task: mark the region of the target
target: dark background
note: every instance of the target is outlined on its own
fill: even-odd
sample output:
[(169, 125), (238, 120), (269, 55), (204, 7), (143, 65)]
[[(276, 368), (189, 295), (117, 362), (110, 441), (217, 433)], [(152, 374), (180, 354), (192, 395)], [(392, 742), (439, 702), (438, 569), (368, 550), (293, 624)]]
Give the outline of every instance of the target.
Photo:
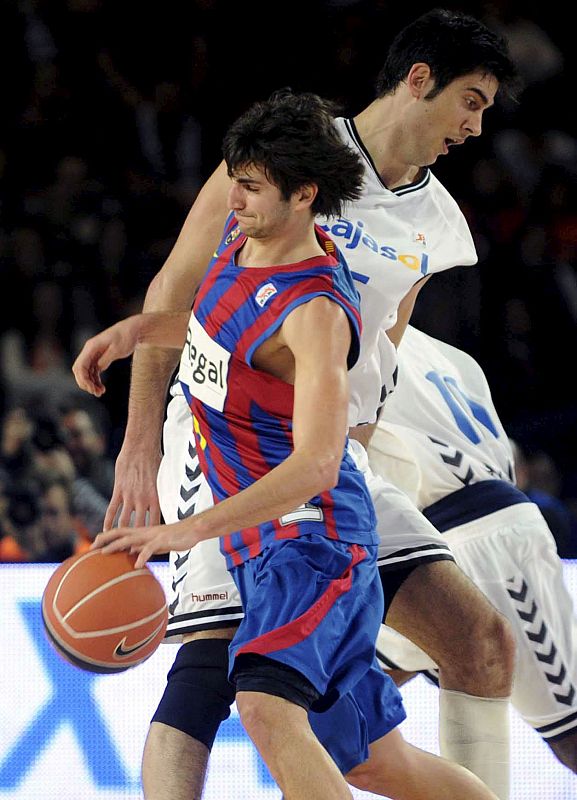
[[(3, 89), (0, 140), (0, 414), (20, 403), (33, 411), (50, 409), (57, 396), (71, 389), (69, 367), (86, 337), (140, 308), (146, 287), (167, 256), (200, 185), (220, 161), (220, 143), (226, 127), (252, 102), (283, 86), (314, 91), (340, 102), (346, 113), (355, 114), (373, 98), (373, 81), (384, 60), (388, 44), (398, 29), (432, 6), (413, 2), (293, 0), (287, 3), (227, 2), (220, 0), (167, 0), (147, 3), (113, 0), (25, 0), (3, 3), (0, 13), (0, 73)], [(546, 454), (556, 494), (574, 505), (577, 494), (577, 410), (572, 382), (577, 318), (577, 138), (574, 32), (558, 3), (512, 2), (443, 4), (478, 16), (507, 37), (523, 81), (518, 103), (504, 100), (486, 114), (484, 135), (438, 161), (433, 170), (455, 196), (469, 220), (479, 253), (479, 267), (452, 270), (429, 283), (419, 300), (414, 321), (424, 330), (469, 351), (485, 367), (504, 426), (529, 454)], [(115, 457), (123, 437), (129, 366), (121, 363), (110, 370), (107, 393), (94, 412), (107, 424), (109, 457)]]

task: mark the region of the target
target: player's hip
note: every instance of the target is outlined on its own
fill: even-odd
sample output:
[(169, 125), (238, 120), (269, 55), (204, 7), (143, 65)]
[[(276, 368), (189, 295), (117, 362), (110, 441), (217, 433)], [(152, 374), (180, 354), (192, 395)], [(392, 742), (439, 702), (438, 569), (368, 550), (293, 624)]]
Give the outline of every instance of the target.
[(238, 590), (226, 566), (225, 560), (220, 552), (218, 540), (214, 539), (201, 543), (190, 551), (170, 553), (171, 581), (171, 593), (169, 599), (169, 618), (165, 640), (178, 641), (185, 634), (234, 626), (239, 624), (244, 615)]

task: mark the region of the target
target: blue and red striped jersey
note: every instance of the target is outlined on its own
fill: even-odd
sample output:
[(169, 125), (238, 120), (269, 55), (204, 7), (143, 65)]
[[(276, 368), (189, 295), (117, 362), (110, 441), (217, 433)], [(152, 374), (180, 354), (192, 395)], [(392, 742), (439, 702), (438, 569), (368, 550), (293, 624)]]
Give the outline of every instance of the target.
[[(284, 461), (292, 451), (293, 385), (253, 366), (252, 359), (256, 349), (277, 330), (292, 310), (318, 296), (327, 296), (343, 308), (349, 319), (351, 330), (350, 369), (359, 354), (360, 324), (359, 297), (344, 259), (331, 239), (317, 226), (316, 233), (326, 253), (295, 264), (254, 268), (239, 267), (236, 262), (236, 254), (246, 240), (232, 214), (228, 218), (223, 236), (195, 299), (179, 370), (179, 378), (193, 415), (193, 423), (200, 464), (217, 503), (246, 488)], [(374, 512), (364, 479), (345, 449), (337, 487), (311, 499), (308, 503), (279, 519), (221, 537), (221, 549), (231, 567), (259, 554), (271, 539), (294, 538), (306, 533), (319, 533), (342, 541), (370, 544), (377, 543)]]

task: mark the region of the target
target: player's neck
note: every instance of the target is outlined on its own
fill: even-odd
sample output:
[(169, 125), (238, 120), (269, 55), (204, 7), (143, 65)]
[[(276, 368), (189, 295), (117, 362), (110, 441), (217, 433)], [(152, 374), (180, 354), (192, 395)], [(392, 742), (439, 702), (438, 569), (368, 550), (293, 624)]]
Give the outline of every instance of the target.
[(312, 222), (306, 228), (296, 231), (284, 231), (262, 238), (256, 238), (248, 237), (241, 249), (237, 254), (236, 262), (238, 266), (257, 268), (294, 264), (314, 257), (326, 255), (316, 236), (314, 226)]
[(390, 189), (413, 183), (420, 177), (423, 168), (409, 163), (404, 153), (405, 136), (403, 126), (404, 99), (401, 93), (396, 93), (374, 101), (354, 118), (355, 125), (362, 142), (370, 156), (383, 183)]

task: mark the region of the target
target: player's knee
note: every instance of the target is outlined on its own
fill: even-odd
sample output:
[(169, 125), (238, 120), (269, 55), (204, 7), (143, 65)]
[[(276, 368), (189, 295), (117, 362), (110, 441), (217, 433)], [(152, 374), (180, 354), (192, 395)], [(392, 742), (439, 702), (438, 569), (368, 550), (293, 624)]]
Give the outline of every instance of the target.
[(369, 758), (356, 766), (346, 774), (345, 778), (349, 784), (362, 791), (395, 796), (395, 788), (399, 782), (399, 775), (402, 783), (407, 785), (416, 766), (414, 762), (413, 755), (416, 749), (406, 743), (398, 731), (392, 735), (390, 734), (371, 744)]
[(505, 696), (511, 693), (514, 669), (516, 645), (510, 622), (499, 612), (491, 606), (489, 611), (481, 616), (469, 629), (469, 637), (470, 647), (466, 657), (461, 656), (455, 664), (456, 669), (461, 671), (466, 679), (463, 690), (476, 694), (485, 694), (489, 696)]
[(497, 659), (504, 671), (508, 674), (512, 676), (515, 667), (516, 645), (516, 641), (512, 626), (508, 619), (498, 611), (493, 622), (493, 641), (496, 642), (497, 655)]
[(249, 725), (252, 719), (257, 719), (259, 712), (258, 703), (253, 693), (245, 692), (242, 691), (237, 694), (236, 699), (237, 710), (243, 724), (248, 723)]
[(187, 643), (181, 647), (169, 673), (166, 688), (153, 720), (177, 729), (200, 741), (210, 750), (221, 722), (228, 718), (234, 698), (234, 688), (228, 680), (228, 648), (229, 642), (225, 639), (199, 639)]
[(514, 635), (509, 621), (488, 602), (470, 622), (462, 635), (454, 640), (455, 647), (451, 648), (451, 640), (447, 640), (447, 646), (438, 662), (445, 679), (444, 683), (459, 691), (481, 696), (502, 697), (510, 694), (512, 687), (516, 648)]
[(237, 686), (236, 705), (243, 726), (248, 734), (255, 744), (270, 740), (272, 731), (282, 730), (284, 736), (290, 731), (299, 735), (310, 729), (307, 719), (307, 711), (302, 707), (291, 701), (273, 694), (269, 694), (267, 690), (259, 691), (244, 691)]
[(483, 622), (482, 630), (476, 638), (476, 644), (477, 656), (475, 662), (478, 669), (485, 674), (488, 672), (492, 675), (494, 680), (498, 678), (502, 681), (511, 684), (514, 669), (516, 645), (512, 628), (507, 618), (494, 608), (491, 613)]
[(253, 741), (259, 741), (262, 733), (264, 736), (270, 728), (271, 719), (273, 722), (275, 714), (271, 714), (270, 704), (268, 701), (270, 697), (259, 692), (249, 692), (239, 691), (236, 697), (236, 702), (237, 708), (242, 724), (246, 731)]
[(347, 773), (346, 777), (347, 783), (364, 792), (376, 792), (380, 789), (383, 779), (382, 769), (377, 769), (370, 759), (369, 760), (355, 767)]

